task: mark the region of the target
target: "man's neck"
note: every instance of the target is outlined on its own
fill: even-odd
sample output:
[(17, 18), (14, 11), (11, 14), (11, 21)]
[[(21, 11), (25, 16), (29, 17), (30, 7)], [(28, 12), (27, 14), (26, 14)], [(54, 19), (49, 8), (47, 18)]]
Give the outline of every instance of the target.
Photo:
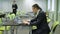
[(37, 10), (38, 11), (33, 14), (36, 16), (37, 16), (40, 10), (41, 9)]

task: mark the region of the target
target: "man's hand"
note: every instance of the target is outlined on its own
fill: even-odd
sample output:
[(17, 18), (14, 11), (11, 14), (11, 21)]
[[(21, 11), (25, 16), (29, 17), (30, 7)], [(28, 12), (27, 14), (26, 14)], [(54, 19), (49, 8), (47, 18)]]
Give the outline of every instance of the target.
[(23, 24), (28, 24), (29, 25), (30, 24), (28, 20), (23, 20)]
[(14, 9), (16, 8), (11, 8)]

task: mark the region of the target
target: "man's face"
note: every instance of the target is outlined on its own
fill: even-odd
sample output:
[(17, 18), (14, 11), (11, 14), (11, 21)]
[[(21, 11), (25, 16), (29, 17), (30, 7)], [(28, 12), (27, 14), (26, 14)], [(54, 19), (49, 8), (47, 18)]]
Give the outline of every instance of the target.
[(16, 1), (13, 1), (13, 4), (16, 4)]
[(33, 12), (36, 13), (37, 13), (37, 8), (32, 7)]

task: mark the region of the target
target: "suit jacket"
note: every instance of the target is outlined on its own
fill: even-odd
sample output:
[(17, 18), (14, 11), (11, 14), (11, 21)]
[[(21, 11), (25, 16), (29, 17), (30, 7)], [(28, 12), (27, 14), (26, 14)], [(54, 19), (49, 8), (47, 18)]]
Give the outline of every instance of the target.
[(17, 4), (12, 5), (12, 8), (15, 8), (16, 11), (17, 7), (18, 9)]
[(17, 8), (18, 10), (17, 4), (13, 4), (12, 7), (13, 9), (14, 7), (13, 12), (16, 16)]
[(30, 21), (30, 25), (32, 25), (33, 27), (33, 25), (37, 26), (37, 29), (33, 30), (32, 29), (32, 34), (49, 34), (50, 30), (47, 22), (46, 14), (41, 10), (40, 12), (39, 10), (39, 13), (36, 18), (35, 18)]

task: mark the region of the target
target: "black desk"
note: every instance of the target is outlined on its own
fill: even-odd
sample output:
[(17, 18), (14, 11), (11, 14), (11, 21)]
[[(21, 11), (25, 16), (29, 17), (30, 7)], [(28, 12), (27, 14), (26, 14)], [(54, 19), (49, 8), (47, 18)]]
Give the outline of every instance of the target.
[[(5, 26), (5, 31), (6, 33), (4, 34), (8, 34), (6, 30), (7, 30), (7, 26), (11, 26), (12, 29), (11, 34), (14, 34), (14, 26), (28, 26), (29, 28), (28, 32), (29, 30), (29, 34), (33, 33), (31, 31), (31, 26), (29, 25), (25, 25), (21, 23), (20, 24), (10, 21), (11, 22), (7, 22), (1, 25), (4, 26)], [(17, 30), (16, 33), (17, 34)], [(23, 33), (24, 33), (24, 32), (23, 31)]]

